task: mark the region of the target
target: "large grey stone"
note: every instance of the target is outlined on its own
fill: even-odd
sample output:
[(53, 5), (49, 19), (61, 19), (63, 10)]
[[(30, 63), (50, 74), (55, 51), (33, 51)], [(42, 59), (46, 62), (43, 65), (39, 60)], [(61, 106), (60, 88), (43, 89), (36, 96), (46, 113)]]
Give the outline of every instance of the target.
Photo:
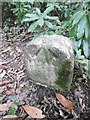
[(74, 63), (74, 58), (72, 42), (67, 37), (56, 35), (44, 35), (40, 37), (37, 37), (39, 38), (33, 40), (29, 42), (27, 42), (26, 46), (24, 48), (24, 53), (25, 61), (27, 69), (28, 76), (32, 79), (30, 80), (32, 80), (36, 82), (43, 83), (41, 84), (47, 85), (53, 88), (61, 88), (59, 89), (65, 91), (70, 89), (70, 86), (72, 82), (73, 73)]

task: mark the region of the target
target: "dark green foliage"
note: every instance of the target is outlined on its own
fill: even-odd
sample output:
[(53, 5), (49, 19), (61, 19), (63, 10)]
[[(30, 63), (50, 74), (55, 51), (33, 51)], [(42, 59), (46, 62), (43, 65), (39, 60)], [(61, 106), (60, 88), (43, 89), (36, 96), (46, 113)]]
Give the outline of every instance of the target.
[(70, 29), (69, 33), (69, 37), (74, 37), (72, 38), (77, 39), (75, 41), (77, 45), (77, 49), (75, 49), (76, 55), (78, 51), (76, 50), (81, 50), (81, 55), (83, 55), (87, 58), (88, 58), (90, 57), (89, 48), (89, 43), (88, 43), (90, 39), (90, 3), (81, 3), (79, 7), (79, 11), (75, 12), (75, 14), (73, 14), (69, 20), (69, 21), (64, 24), (64, 28), (66, 28), (66, 27)]
[(15, 23), (22, 23), (22, 21), (24, 18), (26, 13), (30, 11), (31, 13), (31, 5), (24, 2), (15, 2), (11, 4), (15, 5), (13, 6), (15, 7), (10, 10), (13, 12), (13, 15), (14, 13), (17, 18), (15, 21)]
[(7, 22), (11, 22), (11, 24), (12, 24), (14, 20), (13, 21), (13, 17), (15, 20), (15, 16), (11, 10), (14, 6), (12, 6), (14, 5), (8, 2), (3, 2), (2, 5), (2, 14), (3, 12), (2, 17), (2, 24), (5, 24)]
[(58, 26), (54, 25), (49, 21), (53, 21), (51, 22), (55, 21), (58, 25), (59, 24), (59, 20), (57, 16), (52, 16), (48, 15), (50, 12), (54, 10), (54, 5), (50, 5), (50, 6), (46, 8), (46, 10), (42, 13), (40, 9), (36, 7), (34, 11), (32, 12), (34, 13), (29, 14), (31, 13), (27, 13), (26, 16), (25, 14), (26, 18), (22, 20), (25, 22), (32, 22), (32, 23), (28, 29), (28, 32), (34, 32), (38, 30), (39, 28), (42, 29), (45, 27), (43, 26), (47, 26), (49, 28), (54, 29), (58, 29)]
[(69, 29), (69, 38), (70, 36), (73, 41), (74, 45), (74, 49), (76, 57), (81, 64), (88, 72), (89, 78), (90, 76), (90, 69), (89, 65), (90, 67), (89, 61), (90, 63), (90, 2), (82, 2), (84, 3), (80, 3), (80, 5), (79, 5), (77, 10), (76, 8), (76, 11), (64, 25), (64, 27), (63, 25), (64, 29)]

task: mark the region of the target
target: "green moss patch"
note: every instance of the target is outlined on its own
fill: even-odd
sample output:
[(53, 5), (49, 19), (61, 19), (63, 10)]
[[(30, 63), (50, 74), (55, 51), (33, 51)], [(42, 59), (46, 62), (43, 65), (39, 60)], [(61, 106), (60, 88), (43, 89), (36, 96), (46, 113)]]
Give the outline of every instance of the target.
[(62, 68), (61, 66), (60, 68), (57, 72), (57, 78), (55, 82), (56, 85), (58, 85), (61, 91), (65, 91), (70, 90), (70, 87), (72, 79), (71, 67), (70, 64), (71, 66), (71, 61), (69, 60), (64, 60), (66, 61), (62, 64)]

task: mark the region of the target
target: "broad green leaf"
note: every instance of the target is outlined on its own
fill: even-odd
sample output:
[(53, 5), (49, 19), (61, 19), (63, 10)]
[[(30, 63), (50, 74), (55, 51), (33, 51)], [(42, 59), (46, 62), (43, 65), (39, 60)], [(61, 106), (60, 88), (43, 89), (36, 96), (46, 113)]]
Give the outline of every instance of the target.
[(19, 9), (18, 8), (14, 8), (10, 10), (14, 11), (12, 12), (14, 13), (18, 12)]
[(76, 52), (76, 56), (79, 58), (81, 55), (81, 49), (80, 49)]
[(85, 33), (85, 38), (89, 40), (90, 40), (90, 30), (89, 25), (86, 24)]
[(90, 80), (90, 60), (88, 60), (88, 76)]
[(74, 25), (73, 23), (76, 16), (82, 12), (80, 11), (77, 12), (73, 15), (71, 17), (63, 26), (64, 29), (71, 26), (75, 26)]
[(42, 17), (41, 19), (40, 19), (37, 21), (40, 27), (42, 27), (44, 25), (44, 21)]
[(77, 41), (73, 40), (73, 44), (75, 52), (79, 51), (78, 50)]
[(88, 18), (86, 22), (85, 33), (85, 38), (89, 40), (90, 40), (90, 24)]
[(66, 22), (62, 27), (65, 29), (68, 27), (70, 27), (72, 25), (72, 21), (70, 20)]
[(84, 17), (79, 21), (77, 29), (77, 38), (80, 39), (84, 34), (84, 33), (86, 26), (86, 16), (82, 16)]
[(49, 13), (54, 9), (54, 8), (53, 4), (52, 6), (50, 6), (47, 8), (46, 9), (44, 12), (44, 16), (45, 16)]
[(71, 16), (70, 21), (74, 20), (76, 16), (82, 13), (84, 11), (79, 10), (81, 11), (76, 12), (75, 14)]
[(78, 49), (81, 45), (82, 39), (79, 39), (77, 42)]
[(46, 26), (50, 28), (54, 27), (53, 26), (51, 22), (47, 21), (45, 21)]
[(48, 21), (45, 21), (45, 25), (49, 28), (53, 30), (57, 30), (60, 29), (60, 26), (53, 25), (53, 24)]
[(58, 17), (54, 16), (47, 16), (49, 15), (45, 16), (45, 19), (54, 20), (58, 20)]
[(28, 14), (28, 13), (24, 16), (32, 18), (33, 17), (40, 17), (36, 14)]
[(24, 18), (22, 22), (30, 22), (31, 19), (29, 18), (25, 18), (25, 20)]
[(89, 48), (88, 41), (84, 40), (83, 41), (83, 51), (85, 56), (88, 57), (89, 57)]
[(36, 11), (39, 16), (41, 13), (40, 9), (36, 7)]
[(73, 20), (73, 26), (79, 22), (82, 18), (84, 14), (84, 12), (83, 11), (79, 11), (78, 13), (74, 15)]
[(28, 29), (28, 32), (34, 32), (34, 31), (38, 25), (38, 21), (37, 21), (33, 23), (32, 23)]
[(25, 16), (29, 18), (26, 18), (22, 21), (29, 21), (27, 20), (32, 21), (39, 19), (40, 17), (36, 14), (26, 14)]
[(69, 34), (70, 37), (75, 37), (76, 30), (76, 26), (73, 26), (70, 31)]

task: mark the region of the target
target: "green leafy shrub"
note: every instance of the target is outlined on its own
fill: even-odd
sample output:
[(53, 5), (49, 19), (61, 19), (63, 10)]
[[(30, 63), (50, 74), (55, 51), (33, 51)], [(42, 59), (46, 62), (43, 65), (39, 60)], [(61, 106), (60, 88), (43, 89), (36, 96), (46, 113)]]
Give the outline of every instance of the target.
[(56, 30), (60, 28), (59, 24), (60, 24), (59, 18), (56, 16), (51, 16), (49, 15), (51, 11), (55, 10), (54, 9), (54, 5), (51, 5), (47, 7), (44, 11), (45, 12), (41, 12), (41, 10), (40, 9), (36, 7), (33, 11), (32, 13), (28, 13), (24, 16), (27, 18), (23, 19), (23, 22), (29, 22), (30, 23), (30, 27), (28, 28), (28, 32), (40, 32), (42, 29), (43, 32), (47, 32), (47, 30)]
[(79, 6), (80, 11), (79, 9), (75, 14), (71, 16), (70, 20), (64, 24), (64, 28), (68, 27), (70, 29), (69, 33), (69, 37), (72, 37), (77, 40), (73, 41), (75, 42), (76, 45), (77, 43), (77, 50), (75, 47), (75, 51), (77, 55), (79, 50), (79, 54), (81, 49), (81, 55), (83, 55), (87, 58), (89, 58), (90, 56), (89, 48), (90, 46), (89, 47), (90, 33), (90, 12), (89, 14), (90, 10), (90, 4), (88, 3), (82, 3), (81, 6)]
[(12, 3), (14, 7), (11, 9), (11, 10), (16, 17), (15, 24), (20, 23), (22, 23), (22, 19), (24, 18), (26, 13), (32, 10), (30, 10), (31, 8), (30, 4), (28, 4), (24, 2), (14, 2)]
[(87, 71), (90, 79), (90, 2), (84, 3), (85, 2), (81, 3), (80, 4), (76, 12), (70, 17), (69, 21), (66, 22), (63, 27), (64, 27), (64, 29), (68, 28), (69, 30), (69, 38), (70, 36), (73, 40), (74, 45), (74, 49), (76, 57), (76, 58)]

